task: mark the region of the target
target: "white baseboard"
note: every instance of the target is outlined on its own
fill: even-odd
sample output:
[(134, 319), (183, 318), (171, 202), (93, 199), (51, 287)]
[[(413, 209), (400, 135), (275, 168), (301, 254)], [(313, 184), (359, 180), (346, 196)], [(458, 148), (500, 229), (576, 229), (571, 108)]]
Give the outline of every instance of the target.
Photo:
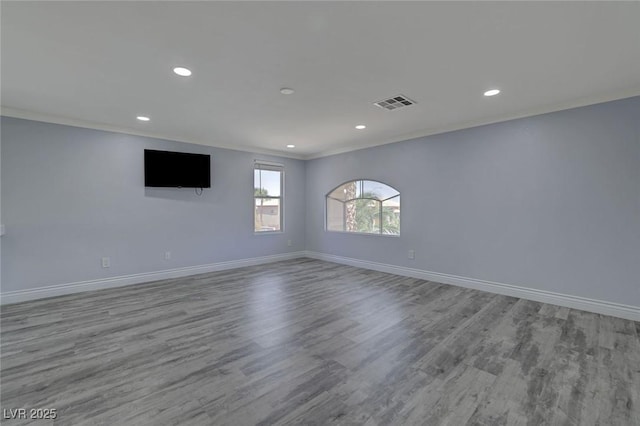
[(447, 284), (515, 297), (540, 302), (612, 316), (640, 322), (640, 307), (627, 305), (546, 291), (464, 277), (392, 265), (332, 255), (310, 251), (305, 251), (306, 257), (367, 269)]
[(82, 292), (130, 285), (165, 279), (177, 278), (191, 275), (250, 266), (303, 257), (305, 252), (300, 251), (289, 253), (251, 258), (187, 267), (159, 271), (106, 278), (41, 287), (33, 289), (6, 292), (0, 294), (0, 301), (1, 305)]
[(25, 290), (11, 291), (0, 294), (0, 305), (8, 304), (82, 292), (131, 285), (165, 279), (177, 278), (204, 273), (257, 265), (303, 257), (307, 257), (367, 269), (463, 287), (576, 309), (637, 321), (640, 321), (640, 307), (620, 304), (541, 290), (447, 274), (380, 263), (310, 251), (301, 251), (289, 253), (244, 259), (152, 272), (70, 283)]

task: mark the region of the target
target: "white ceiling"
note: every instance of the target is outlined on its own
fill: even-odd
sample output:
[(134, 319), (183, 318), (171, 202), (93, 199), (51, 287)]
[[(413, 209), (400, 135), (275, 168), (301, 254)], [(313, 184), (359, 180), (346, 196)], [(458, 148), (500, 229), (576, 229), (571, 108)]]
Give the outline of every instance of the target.
[[(471, 126), (640, 94), (640, 2), (182, 2), (1, 2), (1, 89), (3, 114), (167, 138), (203, 144), (308, 158)], [(382, 110), (371, 103), (398, 94), (404, 94), (419, 104), (396, 111)], [(180, 79), (171, 72), (177, 64), (191, 68), (194, 76)], [(501, 88), (501, 95), (491, 98), (481, 96), (488, 88)], [(278, 92), (281, 87), (295, 88), (296, 94), (285, 96)], [(137, 122), (136, 115), (150, 115), (150, 123)], [(355, 124), (367, 124), (367, 130), (354, 130)], [(287, 150), (285, 144), (296, 144), (295, 150)]]

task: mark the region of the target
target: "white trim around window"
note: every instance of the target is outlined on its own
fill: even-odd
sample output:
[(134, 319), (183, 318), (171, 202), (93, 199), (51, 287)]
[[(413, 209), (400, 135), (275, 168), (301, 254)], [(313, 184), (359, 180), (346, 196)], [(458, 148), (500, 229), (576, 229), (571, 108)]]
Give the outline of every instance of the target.
[(358, 179), (343, 183), (327, 193), (325, 197), (325, 230), (331, 232), (338, 232), (385, 236), (400, 236), (400, 192), (394, 188), (384, 183), (374, 180)]
[(254, 194), (253, 198), (254, 220), (254, 234), (259, 235), (271, 234), (284, 232), (284, 166), (281, 164), (258, 160), (254, 160)]

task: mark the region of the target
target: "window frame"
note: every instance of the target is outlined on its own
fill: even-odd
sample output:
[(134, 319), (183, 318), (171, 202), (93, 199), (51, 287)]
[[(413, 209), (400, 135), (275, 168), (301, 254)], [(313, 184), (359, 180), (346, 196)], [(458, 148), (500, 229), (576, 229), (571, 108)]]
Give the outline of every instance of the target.
[[(325, 194), (324, 216), (325, 232), (331, 232), (348, 234), (389, 237), (400, 237), (401, 234), (399, 225), (397, 234), (388, 234), (382, 233), (383, 225), (383, 214), (384, 202), (397, 197), (401, 197), (401, 192), (395, 187), (384, 182), (368, 178), (356, 178), (341, 183), (333, 188)], [(379, 208), (378, 212), (379, 218), (379, 232), (355, 232), (346, 230), (346, 211), (345, 211), (347, 203), (351, 202), (357, 200), (371, 200), (379, 203)], [(396, 194), (390, 197), (382, 199), (367, 197), (358, 197), (347, 200), (341, 200), (331, 196), (332, 193), (342, 186), (354, 182), (359, 182), (361, 181), (366, 181), (381, 184), (394, 190)], [(328, 225), (328, 200), (330, 199), (342, 203), (343, 211), (343, 219), (342, 230), (337, 230), (329, 229)], [(400, 207), (400, 224), (402, 223), (402, 210)]]
[[(253, 169), (253, 185), (254, 193), (252, 201), (253, 205), (253, 231), (254, 235), (268, 235), (284, 233), (285, 222), (284, 207), (285, 175), (285, 169), (283, 164), (260, 160), (254, 160)], [(280, 230), (270, 230), (256, 231), (255, 225), (257, 209), (256, 200), (259, 199), (275, 199), (279, 200)], [(255, 196), (255, 171), (257, 170), (277, 171), (280, 172), (280, 196)]]

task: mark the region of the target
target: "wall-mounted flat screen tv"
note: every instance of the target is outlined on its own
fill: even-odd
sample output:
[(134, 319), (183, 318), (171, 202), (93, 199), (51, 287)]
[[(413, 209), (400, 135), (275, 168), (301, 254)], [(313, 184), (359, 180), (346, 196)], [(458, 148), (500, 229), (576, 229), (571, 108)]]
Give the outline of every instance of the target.
[(152, 187), (205, 188), (210, 188), (210, 155), (165, 151), (144, 149), (144, 157), (145, 187)]

